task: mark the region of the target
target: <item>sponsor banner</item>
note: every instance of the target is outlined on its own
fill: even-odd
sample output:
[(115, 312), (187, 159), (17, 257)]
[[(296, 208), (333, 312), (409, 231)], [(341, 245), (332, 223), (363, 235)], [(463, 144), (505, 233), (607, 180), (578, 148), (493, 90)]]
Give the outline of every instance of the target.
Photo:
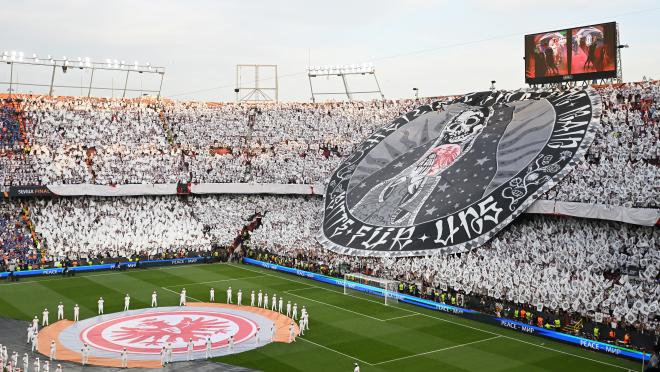
[[(404, 294), (388, 291), (380, 288), (352, 282), (348, 282), (347, 286), (354, 290), (382, 296), (387, 292), (389, 296), (396, 297), (399, 301), (426, 308), (453, 314), (477, 321), (491, 324), (521, 332), (532, 334), (575, 345), (588, 349), (636, 360), (649, 360), (650, 356), (641, 352), (605, 343), (587, 339), (526, 324), (508, 319), (496, 317), (473, 310), (448, 305)], [(318, 281), (344, 287), (344, 279), (330, 277), (302, 270), (286, 267), (245, 257), (243, 261), (245, 263), (269, 269), (288, 273)]]
[[(125, 262), (89, 265), (69, 267), (69, 271), (81, 272), (85, 272), (107, 270), (118, 268), (136, 268), (138, 263), (136, 260), (131, 262)], [(141, 267), (190, 264), (207, 262), (205, 257), (193, 257), (191, 258), (187, 258), (160, 260), (146, 260), (138, 262)], [(18, 277), (22, 277), (42, 275), (55, 275), (64, 273), (64, 268), (50, 268), (46, 269), (16, 271), (14, 275)], [(0, 278), (5, 278), (9, 276), (9, 272), (0, 272)]]
[(48, 187), (44, 186), (10, 186), (7, 195), (12, 198), (19, 197), (49, 196), (53, 196), (54, 195)]
[(601, 113), (600, 97), (590, 88), (550, 92), (514, 92), (500, 91), (472, 93), (452, 101), (436, 101), (402, 116), (372, 134), (339, 166), (330, 179), (325, 191), (323, 222), (318, 235), (319, 242), (330, 250), (346, 255), (388, 257), (417, 256), (440, 253), (451, 254), (468, 251), (482, 245), (526, 210), (542, 195), (552, 188), (582, 161), (596, 133)]

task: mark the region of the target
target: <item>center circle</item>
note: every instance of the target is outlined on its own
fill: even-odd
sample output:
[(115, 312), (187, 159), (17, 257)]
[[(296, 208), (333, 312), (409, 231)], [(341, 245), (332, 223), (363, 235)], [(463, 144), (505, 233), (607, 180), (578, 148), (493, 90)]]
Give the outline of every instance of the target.
[(163, 346), (172, 343), (172, 353), (186, 353), (188, 342), (192, 338), (194, 351), (206, 350), (206, 339), (211, 338), (212, 350), (227, 346), (230, 335), (234, 337), (234, 342), (239, 343), (251, 338), (256, 332), (257, 326), (253, 321), (244, 317), (232, 314), (209, 311), (180, 310), (182, 311), (150, 312), (124, 316), (97, 323), (83, 330), (80, 335), (81, 341), (99, 349), (115, 352), (121, 352), (124, 347), (130, 353), (159, 354)]

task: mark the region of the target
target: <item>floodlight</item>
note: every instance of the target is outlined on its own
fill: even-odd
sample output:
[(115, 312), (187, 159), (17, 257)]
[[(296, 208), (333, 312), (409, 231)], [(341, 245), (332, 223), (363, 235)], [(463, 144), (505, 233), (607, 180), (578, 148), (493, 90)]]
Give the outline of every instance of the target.
[(18, 58), (19, 62), (23, 62), (24, 57), (24, 53), (21, 51), (19, 51), (18, 56)]

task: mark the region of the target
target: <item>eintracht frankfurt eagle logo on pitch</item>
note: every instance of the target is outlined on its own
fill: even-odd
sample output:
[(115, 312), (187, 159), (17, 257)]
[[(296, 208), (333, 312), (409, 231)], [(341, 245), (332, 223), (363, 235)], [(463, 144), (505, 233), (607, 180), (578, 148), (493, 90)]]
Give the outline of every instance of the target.
[(133, 353), (159, 354), (164, 344), (172, 343), (173, 353), (186, 353), (188, 341), (192, 339), (195, 351), (204, 350), (207, 338), (211, 339), (213, 349), (226, 346), (229, 337), (233, 336), (236, 343), (244, 341), (253, 336), (256, 331), (256, 325), (253, 321), (238, 315), (208, 311), (173, 311), (138, 314), (114, 319), (92, 325), (83, 331), (80, 336), (82, 341), (92, 346), (103, 350), (119, 352), (124, 348)]

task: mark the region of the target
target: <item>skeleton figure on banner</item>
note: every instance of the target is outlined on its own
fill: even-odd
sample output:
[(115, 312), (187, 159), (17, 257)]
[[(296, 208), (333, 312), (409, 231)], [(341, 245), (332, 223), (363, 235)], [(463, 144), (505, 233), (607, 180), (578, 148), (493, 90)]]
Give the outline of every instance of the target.
[(364, 222), (379, 225), (401, 226), (412, 225), (419, 211), (430, 196), (442, 178), (442, 173), (457, 160), (471, 149), (475, 141), (487, 124), (494, 109), (488, 108), (473, 108), (462, 111), (449, 120), (439, 135), (419, 159), (400, 172), (388, 179), (375, 185), (355, 206), (351, 211)]

